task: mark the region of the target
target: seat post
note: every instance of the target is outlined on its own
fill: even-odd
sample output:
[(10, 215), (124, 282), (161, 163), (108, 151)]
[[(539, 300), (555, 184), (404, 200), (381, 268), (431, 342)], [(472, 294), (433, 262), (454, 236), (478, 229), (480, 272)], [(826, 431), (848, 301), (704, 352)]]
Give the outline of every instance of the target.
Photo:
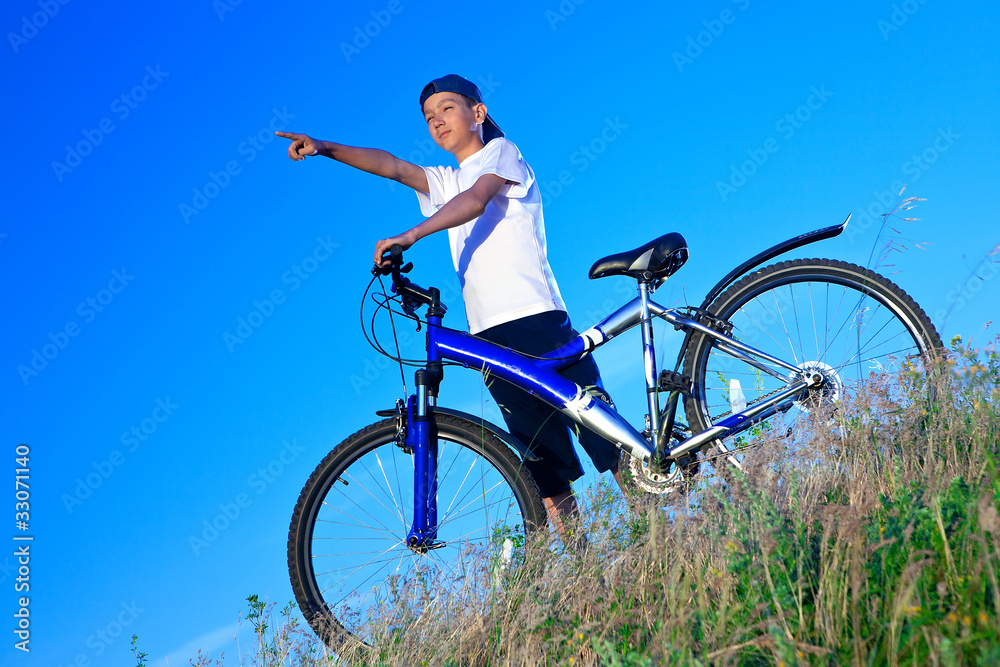
[(659, 431), (659, 421), (660, 417), (656, 362), (653, 335), (653, 326), (650, 316), (650, 283), (640, 277), (638, 281), (638, 287), (640, 303), (641, 330), (644, 359), (644, 367), (647, 391), (647, 396), (649, 415), (649, 427), (655, 444), (656, 435)]

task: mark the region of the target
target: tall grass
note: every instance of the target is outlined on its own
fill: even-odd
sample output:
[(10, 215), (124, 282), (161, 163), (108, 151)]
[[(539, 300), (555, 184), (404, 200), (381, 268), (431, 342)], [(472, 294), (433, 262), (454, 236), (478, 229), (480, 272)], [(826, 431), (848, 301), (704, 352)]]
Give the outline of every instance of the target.
[[(871, 387), (831, 416), (815, 414), (798, 437), (773, 438), (745, 461), (745, 473), (728, 482), (708, 481), (668, 512), (654, 503), (639, 517), (609, 488), (598, 489), (578, 529), (590, 535), (586, 550), (563, 550), (552, 535), (536, 543), (518, 577), (507, 582), (488, 616), (455, 609), (437, 618), (424, 617), (372, 662), (388, 665), (797, 665), (1000, 665), (1000, 540), (998, 448), (1000, 441), (1000, 357), (994, 347), (973, 351), (955, 339), (951, 353), (928, 376), (906, 373)], [(315, 646), (310, 653), (267, 650), (284, 635), (303, 632), (300, 625), (286, 617), (286, 624), (259, 636), (261, 649), (239, 663), (259, 665), (344, 664)], [(265, 623), (269, 609), (259, 608), (258, 623)]]

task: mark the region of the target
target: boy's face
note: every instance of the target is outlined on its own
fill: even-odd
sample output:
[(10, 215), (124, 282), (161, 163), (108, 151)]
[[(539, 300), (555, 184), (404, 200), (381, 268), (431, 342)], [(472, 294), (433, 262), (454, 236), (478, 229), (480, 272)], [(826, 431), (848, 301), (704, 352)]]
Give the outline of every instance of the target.
[(483, 145), (480, 125), (486, 118), (486, 107), (482, 103), (470, 107), (464, 97), (456, 93), (440, 92), (432, 95), (424, 103), (423, 110), (428, 129), (433, 139), (441, 148), (458, 157), (460, 162), (467, 155), (469, 150), (477, 149)]

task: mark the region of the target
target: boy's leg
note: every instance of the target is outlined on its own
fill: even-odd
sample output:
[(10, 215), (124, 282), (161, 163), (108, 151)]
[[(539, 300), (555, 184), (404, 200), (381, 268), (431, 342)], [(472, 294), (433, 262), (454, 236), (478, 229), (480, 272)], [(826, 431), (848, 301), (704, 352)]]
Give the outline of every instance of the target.
[(560, 413), (554, 411), (549, 405), (502, 380), (495, 379), (488, 384), (488, 388), (502, 413), (510, 433), (529, 448), (540, 460), (524, 462), (524, 466), (530, 471), (542, 498), (548, 520), (561, 538), (565, 538), (567, 527), (579, 514), (578, 506), (571, 485), (572, 480), (582, 477), (583, 471), (569, 436), (569, 432)]
[[(624, 496), (626, 489), (618, 468), (619, 450), (611, 443), (577, 424), (540, 400), (501, 380), (492, 380), (486, 384), (502, 412), (511, 434), (538, 453), (543, 461), (525, 463), (533, 475), (539, 487), (549, 520), (560, 536), (564, 538), (567, 520), (578, 516), (578, 506), (569, 483), (583, 475), (583, 471), (568, 435), (570, 429), (575, 431), (581, 444), (588, 453), (599, 472), (611, 471)], [(567, 342), (577, 335), (564, 311), (539, 314), (492, 328), (479, 334), (482, 338), (530, 354), (543, 354)], [(560, 373), (589, 390), (601, 400), (614, 404), (603, 390), (599, 371), (592, 357), (588, 356)]]
[(641, 513), (632, 496), (633, 490), (627, 488), (620, 471), (619, 462), (616, 462), (610, 471), (627, 503), (630, 510), (638, 517)]
[(583, 472), (561, 415), (545, 403), (502, 380), (494, 379), (488, 383), (488, 388), (501, 411), (510, 433), (529, 448), (541, 460), (524, 462), (524, 466), (529, 470), (538, 487), (550, 522), (559, 535), (563, 537), (566, 521), (578, 515), (578, 508), (570, 483), (581, 476)]
[[(487, 386), (502, 414), (510, 433), (531, 449), (540, 461), (524, 461), (538, 486), (550, 522), (562, 537), (568, 520), (578, 514), (577, 502), (569, 484), (583, 475), (583, 470), (570, 438), (566, 423), (559, 412), (536, 397), (502, 380), (489, 377)], [(495, 343), (524, 353), (538, 355), (546, 353), (568, 341), (573, 336), (561, 330), (560, 324), (567, 319), (564, 312), (550, 312), (531, 316), (500, 325), (479, 333), (480, 337)]]
[[(576, 432), (578, 441), (588, 454), (599, 472), (610, 471), (629, 507), (634, 513), (638, 514), (638, 509), (633, 503), (619, 468), (621, 453), (613, 444), (589, 430), (576, 425), (567, 417), (563, 417), (568, 425)], [(597, 400), (601, 400), (614, 408), (613, 401), (603, 388), (600, 372), (593, 358), (589, 356), (564, 370), (562, 374), (588, 390)]]
[(549, 521), (553, 526), (560, 537), (565, 537), (568, 522), (579, 517), (579, 510), (572, 487), (567, 490), (548, 497), (544, 497), (543, 501)]

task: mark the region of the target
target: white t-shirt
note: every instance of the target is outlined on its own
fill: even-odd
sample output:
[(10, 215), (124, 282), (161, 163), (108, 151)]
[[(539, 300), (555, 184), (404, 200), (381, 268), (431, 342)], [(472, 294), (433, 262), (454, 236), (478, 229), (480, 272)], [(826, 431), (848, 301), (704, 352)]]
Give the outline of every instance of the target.
[(461, 162), (458, 169), (446, 166), (424, 167), (430, 193), (417, 193), (422, 214), (429, 217), (455, 196), (468, 189), (484, 174), (494, 174), (509, 181), (488, 204), (480, 217), (448, 230), (453, 260), (462, 287), (470, 331), (474, 334), (499, 324), (542, 312), (566, 309), (547, 259), (541, 197), (533, 172), (513, 143), (504, 138), (497, 138)]

